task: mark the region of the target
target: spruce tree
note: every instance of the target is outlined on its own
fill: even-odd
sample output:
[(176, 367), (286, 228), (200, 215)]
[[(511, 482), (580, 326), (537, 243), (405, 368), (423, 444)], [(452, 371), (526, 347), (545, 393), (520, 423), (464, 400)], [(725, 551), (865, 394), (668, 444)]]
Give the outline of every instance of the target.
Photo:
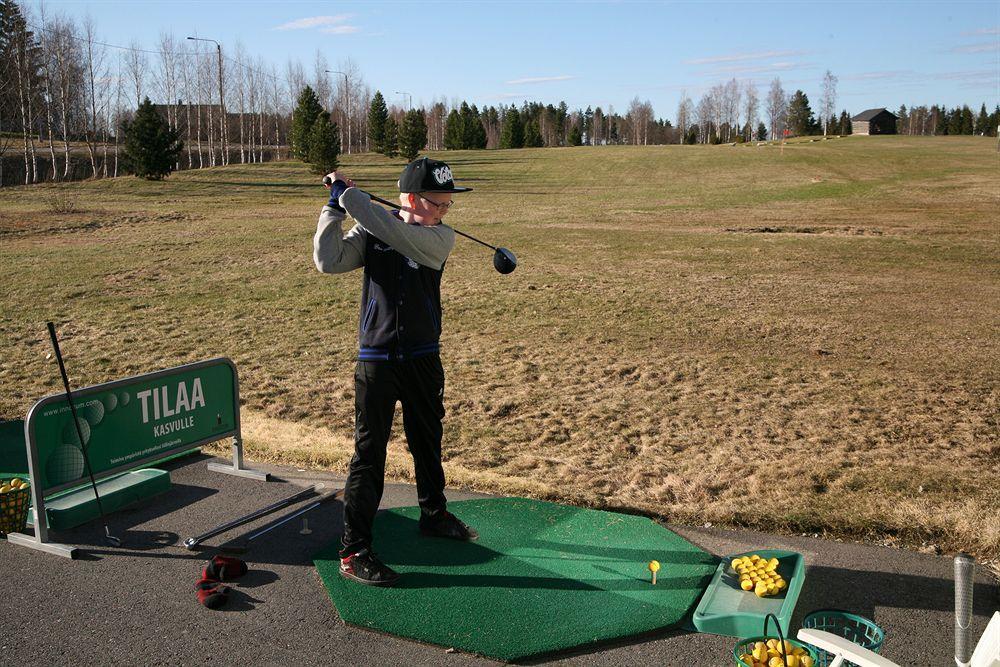
[(568, 142), (570, 146), (578, 146), (582, 145), (582, 133), (579, 124), (575, 124), (571, 127), (568, 138)]
[(987, 135), (993, 137), (997, 136), (998, 127), (1000, 127), (1000, 105), (997, 105), (994, 112), (990, 115)]
[(460, 131), (459, 148), (464, 149), (469, 149), (473, 148), (475, 127), (479, 123), (478, 114), (474, 115), (471, 108), (467, 102), (463, 101), (459, 110), (459, 115), (461, 120)]
[(846, 109), (841, 112), (839, 123), (839, 134), (844, 135), (850, 135), (852, 132), (852, 126), (850, 117)]
[(764, 122), (759, 122), (757, 129), (757, 141), (767, 141), (767, 128)]
[(524, 141), (524, 147), (530, 147), (534, 148), (539, 147), (543, 147), (544, 143), (541, 135), (538, 123), (534, 119), (525, 124)]
[(807, 95), (802, 90), (796, 90), (789, 103), (787, 112), (788, 116), (788, 125), (794, 135), (800, 136), (811, 135), (815, 130), (817, 125), (810, 107)]
[(165, 118), (157, 112), (147, 96), (137, 110), (133, 122), (124, 124), (124, 161), (127, 168), (138, 177), (150, 180), (160, 180), (170, 174), (181, 153), (183, 146), (176, 131), (171, 129)]
[(975, 122), (973, 113), (967, 105), (963, 105), (961, 112), (961, 134), (966, 135), (970, 135), (974, 134), (975, 128)]
[(956, 107), (949, 113), (948, 126), (948, 134), (955, 136), (962, 134), (962, 112), (960, 108)]
[(485, 149), (487, 144), (487, 135), (478, 109), (476, 105), (472, 105), (465, 124), (465, 131), (468, 149)]
[(523, 147), (524, 141), (524, 129), (520, 114), (514, 105), (505, 113), (500, 139), (500, 148), (519, 148)]
[(307, 85), (300, 94), (294, 111), (292, 115), (292, 124), (290, 132), (291, 151), (294, 157), (304, 161), (308, 161), (309, 153), (309, 139), (312, 128), (316, 121), (323, 112), (322, 107), (317, 96), (311, 87)]
[(391, 158), (396, 156), (398, 148), (398, 141), (399, 131), (398, 124), (394, 118), (390, 116), (387, 120), (385, 126), (385, 145), (382, 154)]
[(386, 149), (387, 138), (386, 135), (386, 127), (389, 116), (387, 107), (384, 99), (380, 91), (376, 91), (369, 108), (368, 116), (367, 120), (368, 124), (368, 137), (373, 151), (380, 153), (384, 153)]
[(412, 109), (405, 114), (399, 132), (399, 138), (398, 142), (400, 154), (408, 161), (412, 161), (427, 144), (427, 127), (423, 111), (416, 109)]
[(983, 103), (975, 124), (975, 134), (980, 135), (985, 135), (989, 129), (989, 118), (986, 111), (985, 103)]
[(341, 149), (337, 122), (331, 122), (328, 113), (323, 112), (317, 119), (310, 131), (308, 142), (309, 146), (308, 160), (314, 173), (326, 174), (336, 169), (338, 165), (338, 159)]
[(451, 150), (458, 150), (463, 148), (464, 132), (464, 121), (461, 117), (458, 110), (452, 109), (448, 115), (446, 121), (444, 137), (444, 144), (446, 149)]
[(932, 108), (932, 113), (935, 118), (935, 123), (934, 134), (938, 136), (948, 135), (948, 115), (945, 107), (943, 106), (934, 105)]

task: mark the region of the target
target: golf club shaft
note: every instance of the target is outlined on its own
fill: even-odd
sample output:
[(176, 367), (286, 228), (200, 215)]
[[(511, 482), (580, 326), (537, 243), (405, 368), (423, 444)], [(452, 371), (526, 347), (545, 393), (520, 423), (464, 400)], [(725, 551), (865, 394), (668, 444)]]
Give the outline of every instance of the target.
[[(374, 201), (399, 210), (403, 209), (401, 205), (379, 197), (362, 190), (367, 195)], [(460, 235), (496, 251), (497, 247), (483, 241), (452, 227), (455, 232)], [(324, 183), (328, 185), (328, 178), (324, 178)]]
[[(488, 243), (482, 241), (474, 237), (452, 227), (453, 230), (458, 234), (496, 251), (496, 247)], [(399, 205), (371, 194), (366, 191), (363, 191), (374, 201), (390, 206), (398, 210), (403, 208)]]
[(337, 498), (343, 494), (344, 489), (339, 489), (322, 496), (309, 504), (290, 513), (277, 518), (265, 525), (255, 530), (239, 541), (222, 547), (223, 551), (227, 551), (239, 553), (245, 552), (249, 546), (249, 542), (258, 538), (280, 526), (328, 502)]
[(57, 359), (72, 417), (77, 433), (86, 468), (91, 482), (100, 516), (105, 529), (105, 535), (109, 540), (119, 542), (118, 538), (111, 535), (100, 499), (96, 483), (89, 460), (87, 448), (78, 419), (68, 379), (53, 323), (48, 321), (47, 326), (50, 337)]
[(189, 550), (206, 540), (217, 535), (255, 520), (266, 515), (305, 499), (314, 494), (319, 485), (313, 485), (307, 488), (273, 504), (224, 524), (202, 534), (185, 540), (184, 545)]

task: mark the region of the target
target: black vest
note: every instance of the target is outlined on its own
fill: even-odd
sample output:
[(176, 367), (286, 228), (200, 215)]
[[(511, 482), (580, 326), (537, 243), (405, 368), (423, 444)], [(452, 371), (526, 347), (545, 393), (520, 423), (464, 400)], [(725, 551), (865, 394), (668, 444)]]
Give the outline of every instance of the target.
[(440, 285), (443, 269), (437, 270), (421, 265), (401, 254), (362, 228), (365, 244), (365, 262), (359, 325), (359, 360), (366, 361), (406, 360), (439, 352), (439, 339), (441, 331), (441, 314)]

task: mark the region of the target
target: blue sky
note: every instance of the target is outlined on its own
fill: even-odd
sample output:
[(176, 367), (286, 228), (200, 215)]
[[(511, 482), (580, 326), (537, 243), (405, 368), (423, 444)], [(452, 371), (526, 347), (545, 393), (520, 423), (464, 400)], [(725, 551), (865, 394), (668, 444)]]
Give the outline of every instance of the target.
[(46, 12), (93, 17), (101, 41), (127, 46), (133, 39), (153, 50), (161, 32), (211, 37), (230, 47), (241, 41), (249, 53), (283, 67), (288, 58), (301, 60), (309, 77), (319, 49), (333, 69), (350, 57), (372, 89), (380, 89), (389, 102), (403, 107), (405, 98), (394, 91), (408, 91), (416, 105), (444, 97), (488, 105), (519, 103), (526, 99), (555, 104), (564, 99), (571, 109), (592, 105), (624, 112), (633, 96), (651, 102), (657, 116), (673, 119), (683, 90), (696, 102), (705, 89), (734, 77), (757, 84), (763, 96), (771, 80), (779, 75), (787, 92), (802, 88), (817, 107), (823, 73), (829, 68), (838, 78), (838, 106), (854, 113), (873, 107), (897, 108), (901, 104), (987, 105), (990, 110), (1000, 102), (1000, 2), (825, 2), (747, 3), (584, 2), (314, 2), (175, 0), (169, 2), (71, 1), (46, 0)]

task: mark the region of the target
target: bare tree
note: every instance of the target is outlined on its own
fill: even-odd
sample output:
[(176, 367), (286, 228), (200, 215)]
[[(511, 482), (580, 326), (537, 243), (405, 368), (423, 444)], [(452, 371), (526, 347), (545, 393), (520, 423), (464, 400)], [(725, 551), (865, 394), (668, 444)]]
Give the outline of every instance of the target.
[(838, 80), (829, 69), (824, 74), (822, 85), (822, 93), (820, 102), (820, 106), (824, 131), (824, 135), (827, 135), (829, 130), (829, 119), (835, 112), (837, 95), (836, 90)]
[(628, 119), (632, 134), (632, 143), (638, 145), (646, 145), (648, 142), (648, 135), (649, 125), (652, 121), (653, 117), (653, 109), (651, 104), (648, 100), (645, 102), (640, 102), (638, 97), (634, 97), (630, 104), (629, 110), (626, 117)]
[(286, 77), (289, 88), (289, 97), (293, 105), (306, 85), (306, 79), (303, 67), (300, 61), (288, 61), (286, 65)]
[(33, 86), (38, 76), (38, 49), (32, 33), (28, 31), (26, 22), (22, 20), (13, 26), (12, 34), (8, 36), (11, 48), (13, 67), (15, 72), (18, 104), (19, 104), (25, 175), (25, 184), (38, 181), (37, 159), (32, 132), (35, 118), (33, 104), (36, 95)]
[(780, 139), (784, 132), (787, 113), (787, 98), (781, 85), (780, 78), (776, 77), (771, 84), (767, 100), (767, 112), (769, 120), (769, 136), (773, 139)]
[(177, 57), (178, 45), (172, 34), (161, 32), (159, 41), (160, 61), (159, 80), (161, 93), (166, 104), (166, 112), (168, 125), (175, 130), (178, 126), (177, 110), (178, 66)]
[(96, 179), (98, 170), (96, 158), (99, 127), (98, 120), (98, 99), (102, 92), (98, 87), (99, 82), (103, 87), (103, 82), (106, 78), (105, 59), (106, 53), (102, 45), (96, 43), (96, 30), (92, 18), (89, 14), (84, 18), (83, 31), (85, 46), (84, 60), (87, 79), (87, 102), (89, 106), (89, 114), (85, 134), (85, 138), (91, 163), (92, 177)]
[[(199, 100), (208, 100), (206, 121), (209, 158), (209, 165), (214, 167), (216, 165), (213, 103), (212, 102), (214, 84), (213, 70), (211, 58), (203, 54), (199, 59), (198, 76), (198, 86)], [(199, 136), (201, 133), (201, 116), (199, 112)]]
[(52, 22), (49, 38), (50, 48), (54, 62), (52, 68), (55, 78), (53, 86), (58, 97), (58, 112), (63, 145), (64, 164), (63, 177), (69, 179), (71, 166), (71, 147), (70, 143), (71, 127), (76, 128), (78, 122), (82, 120), (81, 109), (83, 102), (81, 94), (84, 89), (83, 63), (84, 59), (74, 25), (68, 20), (62, 17), (56, 17)]
[(126, 53), (125, 69), (135, 95), (136, 109), (142, 104), (142, 95), (146, 82), (149, 65), (147, 55), (142, 49), (142, 45), (136, 41), (132, 40)]
[(235, 49), (236, 76), (230, 78), (236, 87), (236, 96), (239, 109), (238, 116), (239, 131), (240, 157), (241, 163), (246, 163), (245, 113), (246, 100), (251, 74), (246, 64), (246, 54), (242, 42), (237, 41)]
[(741, 95), (741, 89), (737, 80), (733, 78), (724, 85), (723, 93), (725, 122), (725, 136), (724, 141), (728, 142), (733, 141), (733, 130), (739, 123), (739, 118)]
[(115, 92), (115, 102), (113, 106), (113, 110), (109, 108), (108, 119), (108, 123), (114, 136), (114, 163), (113, 176), (117, 177), (119, 168), (119, 140), (120, 128), (122, 127), (124, 118), (122, 99), (122, 93), (124, 86), (124, 79), (122, 75), (122, 61), (126, 59), (124, 55), (119, 53), (117, 73), (114, 84)]
[(192, 132), (191, 109), (193, 93), (193, 88), (192, 83), (193, 75), (192, 71), (194, 66), (195, 60), (190, 54), (185, 54), (179, 65), (181, 80), (185, 98), (184, 102), (186, 139), (185, 144), (187, 150), (188, 164), (189, 169), (193, 169), (193, 151)]
[(745, 101), (744, 105), (745, 121), (745, 132), (744, 141), (751, 141), (755, 139), (756, 135), (759, 106), (759, 100), (756, 87), (752, 81), (747, 81), (745, 88)]
[(683, 90), (678, 106), (677, 115), (677, 125), (680, 135), (680, 142), (683, 143), (689, 127), (692, 121), (694, 114), (694, 109), (692, 101)]
[(50, 27), (46, 17), (44, 3), (39, 2), (39, 18), (41, 26), (39, 37), (39, 44), (42, 66), (42, 102), (45, 108), (45, 123), (51, 166), (51, 179), (56, 182), (59, 173), (53, 137), (55, 99), (51, 89), (53, 79), (52, 52), (51, 40), (49, 37)]
[(274, 116), (274, 141), (275, 159), (280, 159), (281, 133), (280, 120), (283, 108), (282, 101), (283, 100), (281, 80), (277, 75), (277, 71), (272, 67), (270, 74), (269, 96), (271, 109)]
[(714, 88), (705, 93), (701, 98), (696, 108), (696, 114), (699, 133), (699, 143), (710, 143), (712, 134), (712, 127), (714, 119), (714, 110), (716, 105), (713, 99), (715, 92)]

